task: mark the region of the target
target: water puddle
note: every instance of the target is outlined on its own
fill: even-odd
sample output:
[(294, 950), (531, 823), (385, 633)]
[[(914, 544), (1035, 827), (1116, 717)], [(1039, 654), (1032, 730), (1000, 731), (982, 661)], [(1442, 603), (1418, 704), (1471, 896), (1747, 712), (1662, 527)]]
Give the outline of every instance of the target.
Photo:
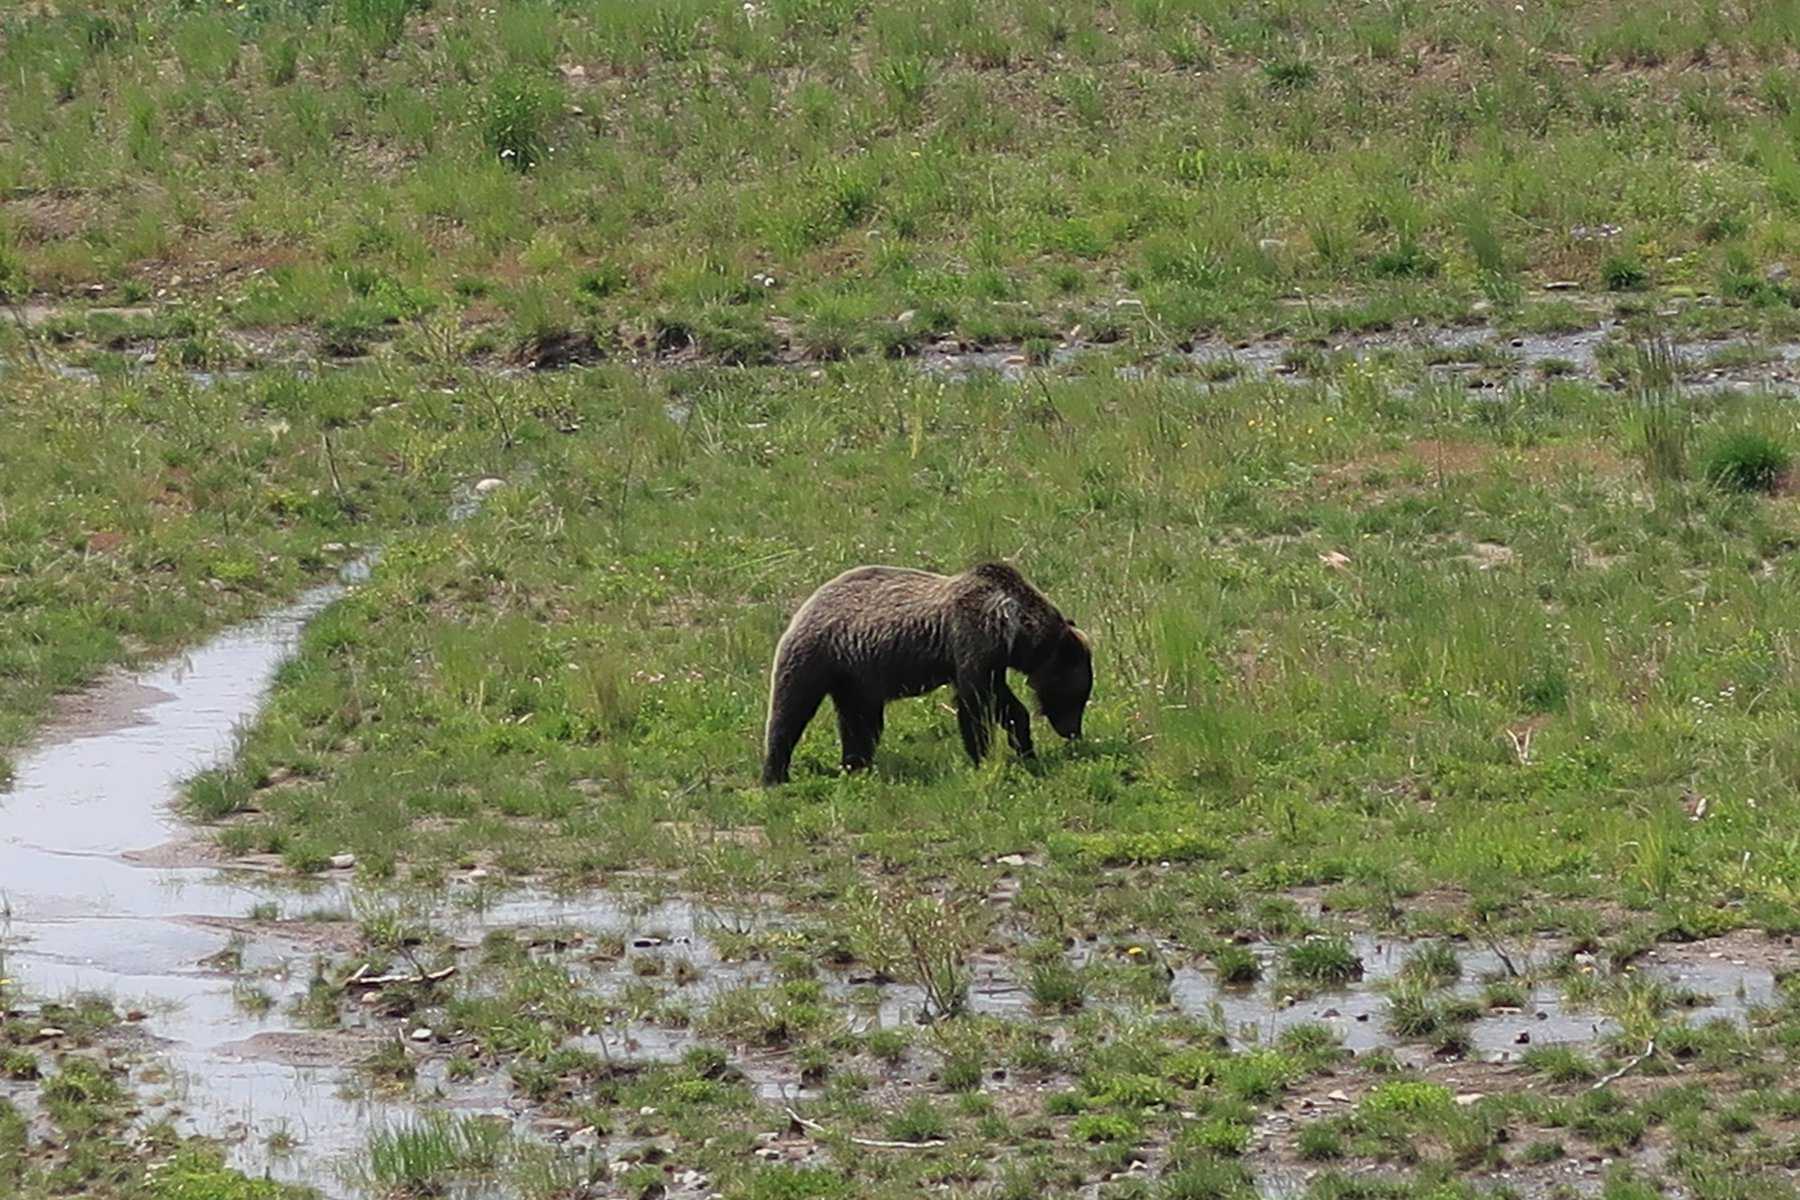
[[(369, 574), (374, 554), (344, 566), (337, 581), (308, 591), (292, 604), (138, 676), (117, 675), (74, 697), (19, 761), (11, 791), (0, 795), (0, 952), (8, 975), (25, 994), (48, 999), (93, 992), (138, 1017), (155, 1050), (134, 1072), (150, 1120), (169, 1118), (183, 1131), (223, 1139), (230, 1161), (248, 1173), (310, 1184), (331, 1195), (350, 1194), (331, 1169), (362, 1149), (373, 1128), (416, 1114), (415, 1105), (346, 1089), (344, 1067), (393, 1034), (354, 1014), (346, 1029), (324, 1033), (284, 1029), (336, 927), (360, 905), (346, 874), (307, 881), (250, 869), (198, 866), (190, 829), (170, 807), (186, 779), (231, 757), (241, 725), (253, 717), (309, 620)], [(484, 912), (476, 896), (462, 896), (456, 923), (473, 930), (484, 920), (589, 920), (618, 910), (518, 895)], [(496, 1112), (497, 1095), (467, 1086), (448, 1100), (461, 1108)], [(452, 519), (468, 516), (498, 481), (482, 481), (461, 498)], [(326, 920), (271, 920), (275, 915), (326, 914)]]
[[(238, 1166), (314, 1183), (316, 1174), (267, 1151), (269, 1143), (296, 1138), (309, 1160), (360, 1146), (371, 1118), (366, 1105), (340, 1100), (315, 1068), (262, 1061), (243, 1054), (242, 1045), (280, 1017), (246, 1014), (234, 994), (234, 975), (210, 965), (231, 939), (196, 917), (243, 917), (268, 896), (272, 881), (255, 873), (186, 866), (157, 867), (127, 857), (181, 840), (189, 831), (169, 806), (185, 778), (230, 756), (239, 724), (253, 714), (308, 620), (342, 593), (345, 583), (315, 588), (293, 604), (140, 677), (108, 681), (81, 698), (66, 725), (55, 726), (20, 760), (13, 790), (1, 797), (0, 876), (9, 918), (4, 929), (8, 972), (26, 992), (47, 998), (88, 991), (113, 998), (121, 1009), (139, 1009), (160, 1051), (140, 1082), (151, 1085), (150, 1116), (173, 1115), (181, 1128), (230, 1139)], [(258, 962), (276, 992), (305, 985), (305, 949), (292, 946), (290, 963)], [(340, 881), (289, 889), (295, 903), (324, 908), (347, 908), (347, 887)]]

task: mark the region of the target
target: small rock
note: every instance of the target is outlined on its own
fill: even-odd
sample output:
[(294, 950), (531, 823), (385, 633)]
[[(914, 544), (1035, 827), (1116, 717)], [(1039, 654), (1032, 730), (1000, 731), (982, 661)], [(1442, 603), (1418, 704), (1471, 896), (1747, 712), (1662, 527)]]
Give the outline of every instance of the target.
[(473, 485), (473, 492), (477, 495), (486, 495), (504, 486), (504, 480), (493, 477), (488, 477), (480, 480)]
[(346, 552), (347, 548), (345, 543), (335, 541), (322, 544), (319, 549), (321, 553), (338, 554)]
[(467, 878), (473, 880), (481, 880), (489, 877), (489, 873), (485, 868), (477, 867), (471, 869), (467, 874)]
[(679, 1173), (676, 1177), (677, 1184), (683, 1187), (696, 1189), (703, 1186), (706, 1182), (706, 1177), (699, 1171), (690, 1169)]
[(1549, 1018), (1549, 1014), (1545, 1011), (1540, 1010), (1535, 1015), (1536, 1019), (1540, 1021), (1547, 1021)]
[(1010, 866), (1024, 866), (1028, 861), (1026, 855), (1018, 853), (1012, 853), (999, 856), (994, 861), (998, 864)]
[(1319, 1014), (1322, 1019), (1333, 1019), (1341, 1016), (1340, 1010), (1334, 1008), (1328, 1008)]
[(1577, 290), (1580, 286), (1577, 281), (1567, 280), (1548, 281), (1544, 285), (1544, 291), (1560, 291)]
[(140, 1022), (147, 1019), (147, 1014), (143, 1010), (131, 1009), (125, 1015), (126, 1022)]
[(783, 1156), (781, 1150), (772, 1146), (764, 1146), (755, 1150), (755, 1156), (765, 1161), (779, 1161)]
[(433, 1039), (433, 1033), (428, 1027), (421, 1027), (414, 1030), (410, 1036), (413, 1041), (418, 1042), (427, 1042)]
[(656, 1115), (658, 1110), (653, 1106), (646, 1105), (640, 1108), (638, 1115), (646, 1117)]
[(645, 936), (633, 939), (631, 944), (633, 948), (645, 949), (657, 947), (663, 945), (663, 939), (658, 937), (650, 936)]
[(1346, 1104), (1351, 1102), (1349, 1096), (1341, 1090), (1333, 1090), (1327, 1094), (1327, 1099), (1337, 1103), (1342, 1103)]
[(898, 323), (907, 324), (913, 321), (917, 315), (916, 310), (909, 310), (902, 311), (897, 318)]
[(1527, 1031), (1522, 1031), (1516, 1035), (1514, 1040), (1515, 1044), (1522, 1045), (1526, 1045), (1531, 1043), (1531, 1034)]
[(354, 854), (346, 852), (330, 856), (328, 863), (333, 869), (348, 869), (355, 866), (356, 860)]
[(62, 1028), (53, 1026), (42, 1026), (34, 1036), (34, 1040), (43, 1041), (58, 1038), (65, 1036), (65, 1032)]
[(1777, 262), (1769, 267), (1766, 272), (1766, 278), (1771, 282), (1781, 282), (1787, 279), (1791, 273), (1789, 267), (1784, 262)]
[(1285, 240), (1277, 238), (1263, 238), (1258, 241), (1259, 250), (1265, 253), (1271, 253), (1284, 248), (1286, 244)]
[(1477, 1092), (1468, 1092), (1459, 1094), (1455, 1098), (1455, 1103), (1459, 1106), (1466, 1107), (1474, 1105), (1484, 1098), (1484, 1094)]

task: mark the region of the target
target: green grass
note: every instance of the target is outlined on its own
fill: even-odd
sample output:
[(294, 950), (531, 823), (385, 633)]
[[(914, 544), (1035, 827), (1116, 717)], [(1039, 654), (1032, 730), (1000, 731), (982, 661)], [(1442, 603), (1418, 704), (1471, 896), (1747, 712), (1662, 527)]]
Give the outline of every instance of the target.
[[(1793, 14), (1674, 5), (1475, 6), (952, 0), (889, 9), (855, 0), (665, 0), (633, 5), (362, 0), (163, 5), (108, 0), (0, 15), (0, 284), (7, 485), (0, 509), (0, 745), (18, 745), (66, 690), (279, 604), (364, 545), (384, 548), (371, 582), (316, 619), (232, 764), (194, 780), (186, 799), (230, 853), (268, 853), (307, 873), (350, 851), (365, 886), (419, 889), (356, 911), (362, 958), (461, 964), (441, 988), (390, 988), (379, 1003), (457, 1036), (448, 1084), (483, 1081), (601, 1148), (549, 1150), (482, 1124), (424, 1117), (374, 1136), (363, 1166), (383, 1193), (653, 1194), (692, 1163), (728, 1198), (979, 1194), (1249, 1197), (1271, 1106), (1311, 1114), (1279, 1149), (1345, 1170), (1312, 1181), (1316, 1200), (1455, 1195), (1568, 1155), (1662, 1153), (1657, 1182), (1620, 1174), (1610, 1192), (1788, 1196), (1770, 1115), (1792, 1118), (1792, 998), (1743, 1027), (1685, 1025), (1673, 988), (1615, 971), (1662, 941), (1800, 928), (1794, 591), (1800, 511), (1785, 484), (1796, 423), (1784, 394), (1699, 388), (1703, 370), (1761, 370), (1796, 331)], [(876, 560), (948, 570), (1008, 556), (1095, 636), (1099, 677), (1085, 741), (969, 767), (940, 696), (894, 704), (873, 772), (840, 777), (829, 713), (801, 745), (790, 787), (755, 787), (769, 655), (793, 606), (839, 569)], [(43, 1103), (67, 1162), (0, 1105), (0, 1193), (263, 1197), (193, 1148), (124, 1145), (130, 1098), (114, 1073), (38, 1046), (9, 1019), (0, 1071)], [(1481, 1004), (1448, 992), (1474, 930), (1517, 944), (1566, 933), (1599, 957), (1564, 986), (1620, 1032), (1604, 1044), (1529, 1049), (1529, 1091), (1464, 1102), (1436, 1078), (1396, 1077), (1401, 1056), (1469, 1061)], [(723, 912), (712, 948), (638, 954), (624, 930), (498, 931), (461, 957), (432, 911), (442, 884), (480, 866), (491, 884), (631, 885)], [(1420, 939), (1372, 1020), (1409, 1045), (1349, 1059), (1332, 1024), (1236, 1030), (1187, 988), (1214, 975), (1245, 1002), (1273, 943), (1275, 1000), (1360, 981), (1348, 931)], [(1430, 327), (1463, 320), (1548, 337), (1610, 318), (1622, 331), (1523, 372), (1502, 345), (1431, 346)], [(940, 341), (1004, 347), (1034, 370), (1024, 384), (921, 373)], [(322, 956), (278, 1019), (339, 1027), (351, 961)], [(364, 1065), (386, 1095), (413, 1096), (438, 1076), (398, 1042)], [(757, 1156), (795, 1133), (767, 1091), (801, 1082), (809, 1166)], [(648, 1032), (708, 1048), (661, 1063), (631, 1046)], [(446, 519), (460, 487), (504, 477), (467, 522)], [(1751, 334), (1702, 362), (1673, 339)], [(73, 1006), (40, 1017), (100, 1037), (97, 1012)], [(1503, 980), (1483, 1002), (1518, 1008), (1531, 992)], [(1062, 365), (1065, 340), (1102, 348)]]
[[(0, 27), (0, 187), (23, 201), (0, 227), (0, 280), (7, 292), (126, 301), (178, 297), (217, 306), (223, 329), (289, 328), (338, 353), (390, 342), (418, 352), (435, 339), (413, 323), (428, 311), (465, 317), (488, 353), (580, 333), (611, 352), (694, 347), (721, 358), (917, 351), (934, 330), (1012, 343), (1114, 320), (1128, 298), (1127, 335), (1168, 346), (1200, 330), (1294, 321), (1282, 298), (1312, 297), (1303, 321), (1320, 326), (1517, 307), (1541, 282), (1574, 280), (1594, 292), (1710, 288), (1764, 310), (1793, 302), (1774, 267), (1795, 239), (1796, 158), (1784, 148), (1794, 36), (1788, 22), (1664, 6), (1652, 19), (1618, 0), (1537, 14), (1421, 6), (1373, 15), (1344, 0), (1308, 0), (1248, 14), (1215, 4), (935, 0), (901, 14), (857, 0), (745, 8), (718, 0), (666, 0), (620, 13), (534, 2), (495, 8), (466, 0), (292, 0), (178, 7), (109, 0), (77, 10), (15, 8)], [(1676, 65), (1704, 59), (1704, 88)]]

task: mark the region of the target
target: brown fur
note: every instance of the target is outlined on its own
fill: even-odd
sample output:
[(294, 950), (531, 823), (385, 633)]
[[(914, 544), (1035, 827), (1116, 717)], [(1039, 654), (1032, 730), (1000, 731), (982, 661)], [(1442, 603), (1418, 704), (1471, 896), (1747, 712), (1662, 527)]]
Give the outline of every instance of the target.
[(975, 763), (986, 755), (994, 721), (1000, 721), (1019, 755), (1032, 756), (1029, 713), (1007, 685), (1008, 668), (1024, 672), (1044, 714), (1063, 737), (1077, 738), (1092, 682), (1091, 649), (1086, 636), (1012, 566), (987, 562), (954, 577), (892, 566), (866, 566), (847, 571), (819, 588), (796, 612), (778, 646), (774, 660), (762, 779), (765, 785), (786, 781), (793, 747), (828, 694), (837, 712), (844, 768), (851, 771), (869, 766), (882, 730), (885, 704), (894, 699), (924, 694), (948, 683), (955, 687), (959, 725), (966, 751)]

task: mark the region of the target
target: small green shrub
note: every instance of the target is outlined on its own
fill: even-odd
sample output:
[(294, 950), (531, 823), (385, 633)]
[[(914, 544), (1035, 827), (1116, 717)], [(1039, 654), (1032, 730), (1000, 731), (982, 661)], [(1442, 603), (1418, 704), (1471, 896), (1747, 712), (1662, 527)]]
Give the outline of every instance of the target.
[(1602, 281), (1607, 289), (1614, 292), (1640, 290), (1648, 281), (1648, 273), (1642, 261), (1634, 254), (1622, 252), (1609, 256), (1602, 264), (1600, 270)]
[(1702, 477), (1711, 485), (1726, 490), (1744, 492), (1771, 492), (1780, 484), (1791, 463), (1791, 452), (1784, 444), (1762, 431), (1750, 429), (1727, 431), (1715, 439), (1705, 450), (1700, 463)]
[(522, 71), (509, 71), (495, 78), (481, 103), (480, 124), (485, 145), (508, 167), (523, 174), (535, 168), (549, 153), (549, 126), (559, 107), (558, 98), (549, 86)]

